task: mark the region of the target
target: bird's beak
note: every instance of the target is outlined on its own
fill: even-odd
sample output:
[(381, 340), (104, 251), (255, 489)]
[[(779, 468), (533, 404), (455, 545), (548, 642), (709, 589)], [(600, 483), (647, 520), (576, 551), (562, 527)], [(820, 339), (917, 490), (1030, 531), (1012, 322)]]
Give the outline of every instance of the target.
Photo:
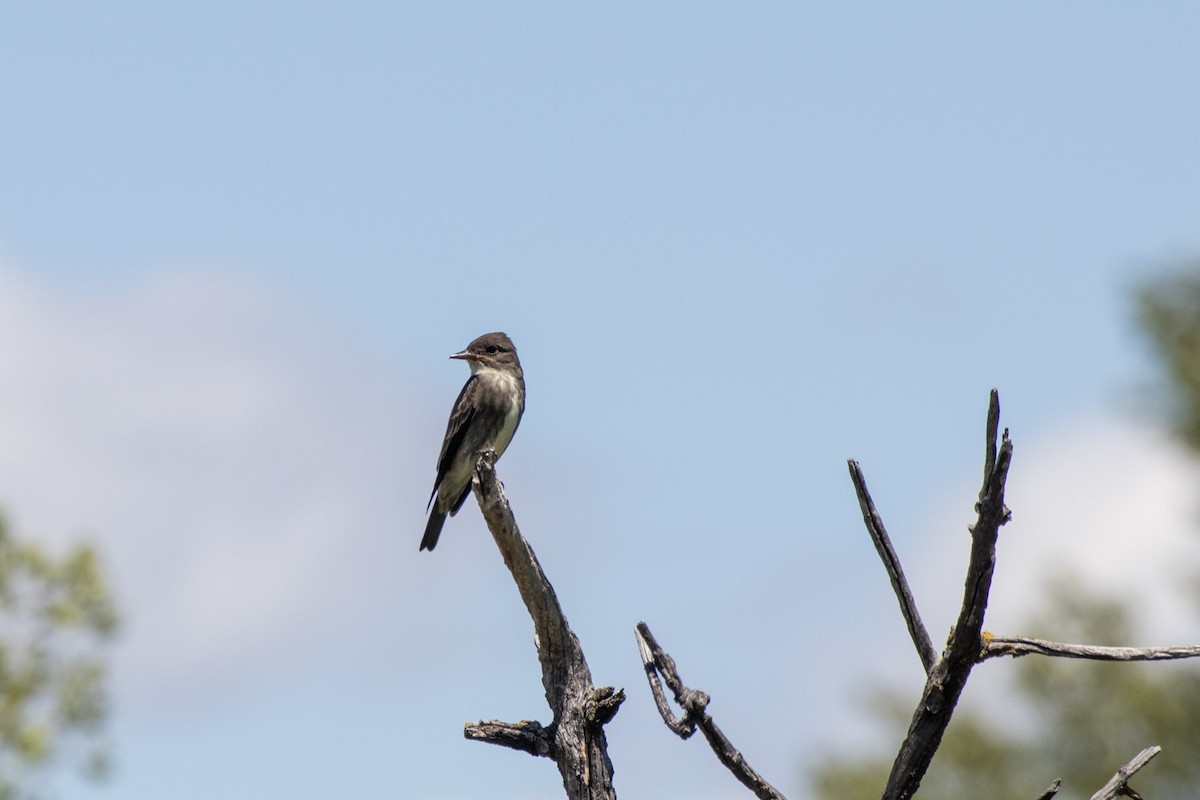
[(463, 351), (461, 352), (450, 355), (449, 358), (454, 359), (466, 360), (470, 361), (477, 360), (477, 356), (467, 351)]

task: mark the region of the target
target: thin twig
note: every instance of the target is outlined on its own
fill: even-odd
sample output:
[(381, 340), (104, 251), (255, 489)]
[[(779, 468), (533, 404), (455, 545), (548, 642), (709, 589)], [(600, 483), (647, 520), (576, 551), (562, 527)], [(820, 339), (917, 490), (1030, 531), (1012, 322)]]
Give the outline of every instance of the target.
[(555, 759), (569, 800), (616, 800), (612, 784), (613, 766), (609, 758), (603, 725), (612, 719), (624, 697), (623, 691), (594, 686), (579, 640), (569, 626), (554, 591), (529, 544), (521, 535), (494, 469), (495, 452), (486, 450), (477, 461), (473, 489), (484, 517), (534, 623), (535, 642), (542, 671), (542, 682), (554, 719), (549, 726), (526, 722), (515, 724), (484, 722), (466, 725), (466, 738), (487, 741)]
[(851, 459), (848, 464), (866, 527), (888, 574), (914, 645), (927, 675), (931, 672), (938, 656), (926, 627), (921, 618), (898, 557), (893, 547), (881, 517), (876, 509), (865, 482), (865, 478), (858, 462)]
[(990, 398), (987, 426), (988, 436), (983, 484), (976, 507), (978, 519), (971, 529), (972, 543), (962, 606), (945, 651), (930, 673), (905, 739), (897, 755), (883, 796), (884, 800), (909, 800), (915, 793), (935, 754), (972, 668), (977, 663), (982, 646), (982, 627), (995, 565), (995, 549), (1000, 527), (1010, 519), (1010, 513), (1004, 503), (1004, 490), (1012, 453), (1012, 444), (1006, 429), (998, 446), (996, 439), (999, 429), (999, 403), (997, 391), (993, 389)]
[(1148, 647), (1099, 646), (1062, 643), (1024, 637), (999, 637), (985, 634), (979, 661), (1002, 656), (1018, 657), (1031, 654), (1054, 657), (1126, 662), (1174, 660), (1200, 657), (1200, 645)]
[(1161, 746), (1154, 745), (1146, 748), (1118, 770), (1105, 786), (1092, 796), (1091, 800), (1114, 800), (1123, 796), (1141, 800), (1139, 796), (1128, 785), (1129, 779), (1161, 751)]
[[(683, 739), (688, 739), (697, 728), (701, 730), (719, 759), (741, 783), (751, 790), (761, 800), (785, 800), (784, 796), (751, 768), (742, 755), (722, 733), (706, 710), (710, 697), (703, 692), (687, 688), (681, 681), (674, 661), (658, 644), (645, 622), (639, 622), (635, 629), (635, 636), (657, 707), (668, 727)], [(676, 717), (670, 709), (659, 679), (659, 675), (675, 695), (676, 701), (684, 712), (682, 717)]]

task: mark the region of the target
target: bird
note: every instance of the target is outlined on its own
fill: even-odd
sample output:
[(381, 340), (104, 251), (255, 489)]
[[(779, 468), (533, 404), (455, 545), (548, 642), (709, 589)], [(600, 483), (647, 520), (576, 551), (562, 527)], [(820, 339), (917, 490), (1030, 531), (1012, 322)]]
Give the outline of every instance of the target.
[(520, 423), (525, 408), (525, 387), (523, 373), (514, 344), (506, 333), (494, 332), (478, 336), (462, 351), (449, 356), (468, 362), (472, 374), (460, 392), (451, 412), (438, 461), (436, 478), (427, 508), (428, 520), (419, 550), (434, 550), (447, 516), (455, 515), (470, 492), (474, 468), (480, 451), (495, 450), (497, 460), (508, 447)]

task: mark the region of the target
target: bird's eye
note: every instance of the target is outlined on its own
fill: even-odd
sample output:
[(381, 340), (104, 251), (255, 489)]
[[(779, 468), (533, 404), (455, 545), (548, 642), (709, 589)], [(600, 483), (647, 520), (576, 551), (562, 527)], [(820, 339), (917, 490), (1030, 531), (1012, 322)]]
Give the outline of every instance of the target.
[(488, 345), (485, 349), (486, 353), (490, 355), (494, 355), (498, 352), (499, 348), (494, 345)]

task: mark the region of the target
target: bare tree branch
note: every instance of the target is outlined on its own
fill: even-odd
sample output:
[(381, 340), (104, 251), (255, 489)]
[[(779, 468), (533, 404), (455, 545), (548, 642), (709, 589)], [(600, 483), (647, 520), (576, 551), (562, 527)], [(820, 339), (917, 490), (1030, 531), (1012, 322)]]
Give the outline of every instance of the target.
[(1161, 747), (1156, 745), (1145, 748), (1129, 762), (1120, 768), (1114, 776), (1096, 793), (1092, 796), (1091, 800), (1115, 800), (1119, 797), (1129, 797), (1135, 800), (1141, 800), (1140, 796), (1128, 786), (1128, 780), (1161, 751)]
[(995, 549), (999, 528), (1009, 520), (1010, 512), (1004, 504), (1004, 489), (1012, 454), (1012, 444), (1006, 429), (998, 446), (999, 418), (998, 392), (992, 389), (987, 422), (986, 458), (983, 483), (976, 508), (978, 519), (971, 529), (972, 543), (962, 606), (957, 622), (951, 632), (946, 650), (930, 672), (906, 737), (896, 758), (883, 796), (884, 800), (908, 800), (916, 791), (939, 745), (972, 668), (977, 661), (982, 648), (982, 626), (995, 565)]
[(1002, 656), (1018, 657), (1031, 654), (1055, 657), (1124, 662), (1174, 660), (1200, 657), (1200, 645), (1151, 647), (1131, 647), (1097, 646), (1061, 643), (1026, 637), (999, 637), (984, 633), (979, 661)]
[(609, 758), (603, 725), (612, 719), (624, 698), (624, 692), (610, 687), (595, 688), (577, 636), (570, 629), (555, 594), (528, 542), (522, 537), (494, 469), (495, 452), (484, 451), (476, 465), (473, 489), (489, 528), (534, 623), (535, 639), (546, 697), (555, 718), (549, 726), (528, 722), (510, 724), (491, 721), (465, 725), (465, 738), (500, 744), (530, 753), (555, 758), (569, 800), (616, 800), (612, 784), (613, 766)]
[[(635, 630), (635, 635), (651, 689), (660, 713), (668, 727), (683, 739), (689, 738), (698, 727), (703, 733), (720, 761), (731, 771), (738, 780), (762, 800), (785, 800), (784, 796), (750, 767), (741, 754), (722, 733), (706, 710), (710, 697), (703, 692), (689, 689), (682, 683), (673, 660), (658, 644), (645, 622), (639, 622)], [(672, 691), (677, 702), (684, 712), (683, 716), (677, 718), (671, 710), (659, 679), (659, 675)]]
[[(1062, 643), (1024, 637), (997, 637), (982, 631), (995, 565), (995, 550), (1000, 528), (1012, 517), (1004, 502), (1005, 485), (1012, 456), (1012, 444), (1006, 428), (1001, 436), (998, 392), (991, 390), (986, 430), (986, 453), (982, 485), (975, 509), (979, 517), (971, 529), (972, 543), (961, 609), (942, 656), (937, 657), (919, 616), (903, 571), (868, 491), (859, 465), (851, 459), (849, 466), (865, 522), (891, 580), (909, 631), (928, 674), (925, 687), (890, 773), (882, 800), (908, 800), (915, 794), (937, 750), (973, 666), (992, 657), (1034, 655), (1113, 661), (1152, 661), (1200, 657), (1200, 646), (1150, 647), (1105, 647)], [(1092, 800), (1112, 800), (1120, 795), (1140, 799), (1126, 781), (1159, 751), (1158, 747), (1147, 748), (1122, 769)], [(1039, 800), (1055, 797), (1062, 783), (1057, 779), (1043, 792)]]
[(865, 483), (865, 478), (857, 461), (850, 459), (848, 464), (866, 527), (888, 574), (914, 645), (927, 675), (931, 672), (938, 657), (927, 629), (921, 619), (898, 557), (892, 545), (881, 517), (877, 511)]
[[(657, 708), (665, 724), (682, 739), (690, 738), (697, 728), (696, 716), (705, 710), (710, 699), (705, 693), (692, 690), (683, 685), (678, 675), (676, 666), (670, 655), (663, 651), (644, 622), (640, 622), (635, 629), (635, 636), (648, 680)], [(671, 709), (662, 687), (664, 680), (685, 712), (683, 717), (676, 717)]]
[(1043, 792), (1036, 800), (1051, 800), (1058, 792), (1061, 787), (1062, 782), (1061, 779), (1055, 779)]
[(501, 722), (494, 720), (487, 720), (476, 723), (468, 723), (465, 727), (465, 739), (495, 744), (526, 752), (532, 755), (554, 758), (556, 754), (553, 733), (535, 721), (522, 721), (514, 724)]

